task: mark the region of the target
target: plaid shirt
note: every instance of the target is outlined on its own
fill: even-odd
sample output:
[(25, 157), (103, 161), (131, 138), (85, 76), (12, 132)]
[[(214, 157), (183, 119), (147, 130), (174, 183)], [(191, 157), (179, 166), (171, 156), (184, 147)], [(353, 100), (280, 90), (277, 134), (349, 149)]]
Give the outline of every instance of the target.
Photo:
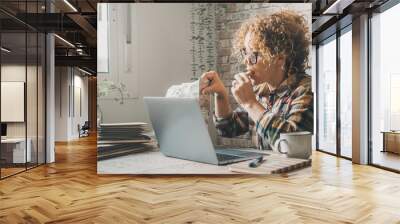
[(242, 135), (252, 129), (257, 133), (257, 144), (260, 149), (271, 149), (279, 138), (280, 133), (290, 132), (305, 131), (313, 132), (313, 95), (311, 81), (311, 77), (307, 75), (298, 77), (292, 76), (282, 82), (282, 83), (274, 92), (270, 92), (268, 85), (264, 83), (257, 85), (254, 89), (257, 99), (264, 107), (265, 111), (259, 120), (255, 121), (250, 120), (247, 112), (241, 107), (236, 108), (233, 113), (229, 118), (217, 118), (214, 114), (214, 122), (219, 135), (226, 137), (233, 137)]

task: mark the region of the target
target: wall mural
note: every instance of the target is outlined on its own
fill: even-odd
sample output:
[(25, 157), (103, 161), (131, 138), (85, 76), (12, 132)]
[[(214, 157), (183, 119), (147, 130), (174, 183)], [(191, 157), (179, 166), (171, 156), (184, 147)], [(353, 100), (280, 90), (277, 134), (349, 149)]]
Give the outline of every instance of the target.
[[(247, 4), (217, 3), (152, 4), (142, 4), (133, 4), (131, 9), (125, 4), (109, 4), (109, 20), (112, 25), (109, 30), (111, 47), (109, 53), (109, 72), (98, 75), (98, 101), (104, 111), (98, 111), (98, 121), (103, 124), (99, 127), (97, 172), (101, 174), (195, 174), (196, 170), (192, 167), (181, 169), (192, 160), (199, 161), (189, 158), (184, 161), (175, 158), (169, 163), (161, 153), (153, 149), (155, 141), (150, 119), (151, 114), (143, 101), (143, 96), (192, 97), (198, 99), (201, 114), (207, 126), (199, 122), (194, 123), (186, 113), (192, 111), (185, 109), (176, 110), (181, 120), (164, 112), (169, 109), (162, 104), (155, 111), (157, 116), (184, 126), (174, 126), (174, 131), (169, 130), (167, 137), (186, 136), (185, 127), (200, 124), (202, 133), (206, 127), (213, 146), (224, 147), (256, 147), (258, 136), (254, 129), (234, 138), (225, 138), (218, 135), (213, 119), (215, 105), (214, 94), (199, 94), (199, 79), (203, 73), (213, 70), (218, 72), (223, 83), (229, 92), (234, 74), (245, 70), (232, 51), (232, 41), (237, 30), (246, 19), (259, 13), (272, 13), (288, 7), (306, 13), (311, 21), (311, 4), (280, 4), (258, 3)], [(230, 94), (229, 99), (233, 109), (239, 106)], [(197, 107), (194, 116), (199, 116)], [(134, 21), (130, 25), (127, 21)], [(193, 140), (185, 138), (180, 140)], [(176, 142), (175, 138), (170, 142)]]
[(110, 80), (106, 79), (105, 79), (100, 82), (98, 82), (98, 91), (97, 96), (100, 97), (105, 97), (110, 96), (113, 92), (113, 100), (119, 103), (120, 104), (124, 104), (124, 101), (128, 98), (130, 98), (130, 94), (127, 89), (125, 84), (121, 82), (116, 83)]
[(192, 19), (191, 24), (191, 33), (192, 49), (190, 50), (192, 55), (192, 75), (191, 79), (196, 80), (205, 72), (211, 70), (215, 70), (216, 60), (216, 48), (215, 43), (216, 39), (215, 28), (215, 22), (216, 4), (208, 3), (193, 3), (192, 6), (191, 15)]

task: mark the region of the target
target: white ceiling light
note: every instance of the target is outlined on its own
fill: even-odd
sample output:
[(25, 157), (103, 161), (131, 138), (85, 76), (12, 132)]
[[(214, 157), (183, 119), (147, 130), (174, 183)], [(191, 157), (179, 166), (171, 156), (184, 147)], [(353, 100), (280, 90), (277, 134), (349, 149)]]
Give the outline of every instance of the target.
[(7, 53), (10, 53), (12, 51), (6, 48), (2, 47), (1, 46), (1, 51), (3, 51)]
[(91, 76), (92, 74), (87, 71), (82, 69), (78, 67), (78, 71), (79, 70), (84, 73)]
[(65, 39), (60, 36), (56, 34), (53, 35), (58, 38), (58, 39), (62, 41), (66, 44), (73, 48), (75, 48), (75, 45)]
[(78, 11), (68, 0), (64, 0), (64, 3), (68, 5), (74, 12), (78, 12)]
[(322, 14), (342, 14), (344, 9), (346, 8), (354, 2), (356, 0), (337, 0), (327, 8)]

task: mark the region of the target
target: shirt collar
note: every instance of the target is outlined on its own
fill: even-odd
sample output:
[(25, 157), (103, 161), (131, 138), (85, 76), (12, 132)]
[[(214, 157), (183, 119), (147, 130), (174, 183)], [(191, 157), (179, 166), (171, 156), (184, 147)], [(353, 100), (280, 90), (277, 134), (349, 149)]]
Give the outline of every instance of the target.
[[(287, 92), (291, 91), (296, 85), (298, 81), (298, 79), (296, 75), (291, 75), (283, 81), (275, 91), (272, 91), (279, 97), (280, 97), (284, 96)], [(270, 91), (267, 83), (265, 82), (255, 86), (255, 88), (254, 89), (258, 96), (263, 97), (269, 96), (271, 93), (271, 91)]]

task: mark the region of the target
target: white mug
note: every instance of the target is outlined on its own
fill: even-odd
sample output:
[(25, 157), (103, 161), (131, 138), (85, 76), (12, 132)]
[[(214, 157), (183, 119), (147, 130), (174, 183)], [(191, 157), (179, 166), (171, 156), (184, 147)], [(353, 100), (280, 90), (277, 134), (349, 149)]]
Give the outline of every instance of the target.
[(309, 132), (292, 132), (290, 133), (282, 133), (280, 134), (280, 138), (277, 143), (277, 151), (283, 154), (287, 154), (287, 157), (294, 158), (307, 159), (311, 156), (312, 152), (312, 148), (311, 143), (312, 134)]

